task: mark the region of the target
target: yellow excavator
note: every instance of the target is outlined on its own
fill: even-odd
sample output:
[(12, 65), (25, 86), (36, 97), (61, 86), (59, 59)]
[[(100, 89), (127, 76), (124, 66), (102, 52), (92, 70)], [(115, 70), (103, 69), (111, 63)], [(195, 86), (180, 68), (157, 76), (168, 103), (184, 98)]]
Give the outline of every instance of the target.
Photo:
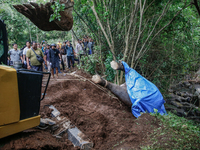
[[(21, 69), (20, 64), (14, 63), (13, 67), (8, 66), (4, 65), (7, 64), (7, 58), (8, 48), (7, 37), (6, 26), (2, 20), (0, 20), (0, 139), (2, 138), (22, 131), (40, 125), (40, 117), (39, 113), (40, 107), (40, 102), (44, 99), (50, 77), (50, 73), (42, 72), (32, 71), (25, 69)], [(72, 29), (73, 23), (73, 19), (72, 12), (74, 4), (74, 0), (59, 0), (59, 4), (64, 4), (65, 6), (64, 10), (60, 13), (61, 17), (60, 20), (54, 20), (51, 22), (49, 22), (50, 17), (53, 12), (51, 5), (54, 5), (57, 0), (52, 0), (44, 5), (42, 4), (38, 5), (37, 3), (31, 2), (27, 4), (17, 5), (12, 5), (15, 9), (26, 17), (38, 27), (42, 30), (47, 31), (57, 30), (60, 31), (68, 31)], [(46, 85), (44, 91), (41, 96), (41, 87), (43, 83), (43, 76), (47, 75), (46, 81)]]
[[(7, 38), (6, 26), (2, 20), (0, 20), (0, 78), (0, 139), (2, 138), (22, 131), (40, 125), (40, 117), (39, 113), (41, 100), (44, 99), (50, 77), (50, 73), (42, 72), (32, 71), (25, 69), (21, 69), (18, 65), (11, 67), (3, 64), (7, 64), (7, 55), (8, 51)], [(41, 91), (42, 81), (44, 74), (47, 74), (48, 78), (45, 89), (43, 94), (41, 96)]]

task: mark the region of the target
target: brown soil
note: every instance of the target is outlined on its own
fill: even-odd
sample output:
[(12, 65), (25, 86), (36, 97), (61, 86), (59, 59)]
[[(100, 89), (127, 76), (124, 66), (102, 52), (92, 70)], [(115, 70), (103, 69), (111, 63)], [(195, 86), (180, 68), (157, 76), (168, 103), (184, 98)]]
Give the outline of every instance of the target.
[[(141, 144), (142, 146), (150, 144), (147, 139), (154, 129), (159, 127), (159, 122), (155, 120), (155, 117), (153, 117), (148, 114), (144, 114), (137, 119), (132, 115), (130, 108), (121, 103), (117, 99), (113, 98), (106, 93), (101, 90), (94, 85), (87, 81), (81, 80), (76, 80), (79, 78), (68, 75), (64, 76), (60, 74), (58, 80), (51, 79), (47, 92), (45, 99), (41, 103), (41, 108), (40, 112), (41, 116), (45, 118), (49, 116), (50, 111), (43, 108), (44, 105), (53, 105), (60, 111), (62, 116), (69, 118), (71, 122), (81, 130), (85, 135), (89, 137), (94, 144), (94, 149), (99, 149), (103, 150), (110, 149), (140, 149)], [(43, 149), (69, 149), (67, 150), (80, 149), (78, 148), (74, 148), (73, 144), (67, 139), (65, 134), (62, 139), (56, 139), (48, 130), (44, 131), (34, 128), (8, 137), (1, 140), (0, 145), (5, 144), (1, 149), (5, 150), (6, 149)], [(76, 74), (83, 76), (90, 80), (91, 76), (79, 70)]]

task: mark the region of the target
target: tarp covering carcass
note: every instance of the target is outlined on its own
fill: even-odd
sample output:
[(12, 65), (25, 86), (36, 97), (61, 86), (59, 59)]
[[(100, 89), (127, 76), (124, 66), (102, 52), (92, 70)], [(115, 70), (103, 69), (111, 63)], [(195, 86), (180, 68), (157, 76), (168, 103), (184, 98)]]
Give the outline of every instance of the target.
[(139, 113), (143, 112), (143, 113), (147, 112), (151, 113), (149, 112), (155, 113), (154, 110), (156, 109), (159, 111), (156, 111), (162, 115), (167, 113), (166, 112), (164, 105), (165, 102), (162, 95), (157, 87), (152, 83), (143, 77), (133, 69), (129, 67), (127, 63), (123, 62), (122, 62), (124, 67), (125, 73), (125, 77), (127, 89), (127, 91), (131, 100), (132, 104), (132, 114), (136, 117), (138, 118), (141, 114)]

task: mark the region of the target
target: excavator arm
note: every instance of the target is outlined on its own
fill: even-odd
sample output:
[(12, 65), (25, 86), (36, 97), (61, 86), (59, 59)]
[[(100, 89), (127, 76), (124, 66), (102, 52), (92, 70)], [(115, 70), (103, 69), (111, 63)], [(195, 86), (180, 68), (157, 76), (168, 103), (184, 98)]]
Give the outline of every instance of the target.
[(53, 15), (53, 9), (52, 11), (51, 5), (53, 5), (56, 0), (52, 0), (54, 1), (48, 2), (44, 5), (43, 4), (39, 4), (32, 2), (26, 4), (18, 5), (13, 5), (14, 8), (19, 12), (29, 19), (32, 22), (40, 29), (44, 31), (50, 31), (54, 30), (63, 31), (68, 31), (72, 29), (73, 23), (73, 18), (72, 14), (74, 3), (74, 1), (72, 0), (59, 0), (60, 4), (64, 4), (65, 6), (65, 7), (64, 11), (60, 12), (61, 17), (59, 22), (57, 19), (51, 22), (49, 22), (49, 20), (52, 13)]

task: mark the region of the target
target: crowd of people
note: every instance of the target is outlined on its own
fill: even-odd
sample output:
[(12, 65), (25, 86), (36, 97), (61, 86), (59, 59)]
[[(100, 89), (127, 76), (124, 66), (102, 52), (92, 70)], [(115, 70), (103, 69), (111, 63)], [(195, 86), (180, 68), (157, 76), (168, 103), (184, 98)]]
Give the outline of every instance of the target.
[(25, 46), (20, 50), (18, 50), (18, 47), (16, 43), (13, 44), (13, 49), (9, 50), (8, 53), (8, 65), (12, 66), (17, 62), (21, 62), (24, 69), (30, 69), (36, 71), (41, 71), (45, 70), (49, 72), (51, 72), (53, 79), (55, 73), (57, 79), (59, 71), (61, 74), (61, 67), (64, 73), (65, 69), (66, 68), (71, 69), (71, 67), (74, 68), (75, 61), (79, 62), (76, 64), (80, 65), (80, 63), (81, 57), (87, 54), (89, 55), (93, 54), (94, 46), (94, 44), (93, 39), (88, 37), (89, 36), (84, 36), (83, 40), (79, 39), (78, 40), (75, 48), (75, 50), (70, 41), (66, 40), (66, 41), (62, 43), (58, 42), (57, 44), (53, 44), (49, 45), (46, 41), (42, 41), (41, 44), (34, 41), (33, 42), (27, 41)]

